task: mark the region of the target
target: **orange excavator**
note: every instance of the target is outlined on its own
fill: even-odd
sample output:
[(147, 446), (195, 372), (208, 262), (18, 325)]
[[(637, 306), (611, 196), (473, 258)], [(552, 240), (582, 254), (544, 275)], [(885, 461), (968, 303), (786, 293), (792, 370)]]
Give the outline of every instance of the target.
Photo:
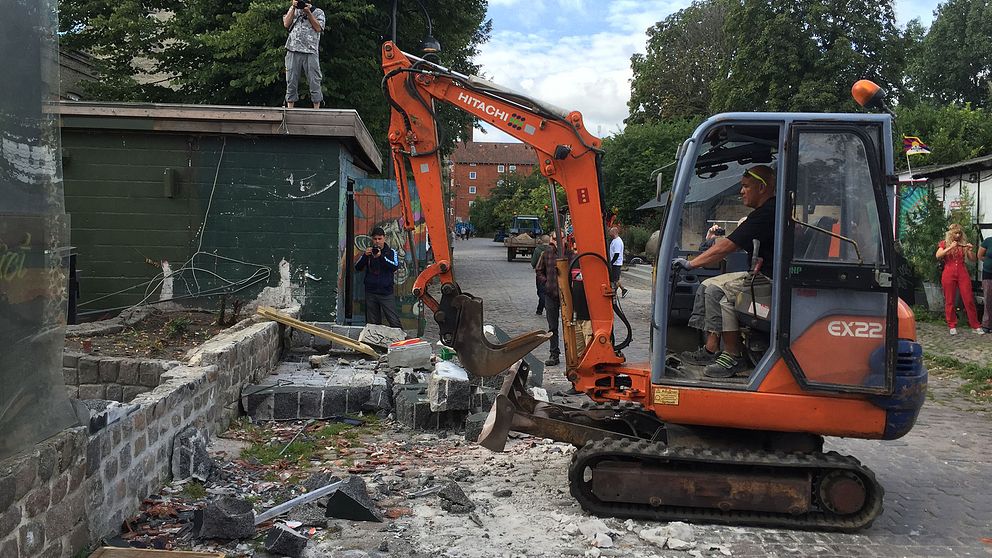
[[(479, 441), (484, 447), (501, 452), (510, 429), (576, 445), (568, 475), (571, 492), (587, 512), (605, 516), (848, 531), (864, 529), (881, 512), (883, 491), (872, 472), (854, 458), (823, 450), (824, 436), (891, 440), (910, 431), (925, 398), (927, 377), (911, 311), (896, 293), (895, 206), (891, 116), (883, 114), (728, 113), (710, 117), (679, 147), (672, 186), (664, 195), (660, 176), (657, 203), (665, 208), (656, 263), (691, 256), (709, 221), (733, 223), (748, 213), (739, 200), (740, 178), (755, 163), (775, 169), (774, 261), (765, 263), (771, 282), (754, 282), (731, 304), (740, 324), (741, 343), (752, 370), (730, 378), (711, 378), (679, 354), (698, 345), (698, 336), (671, 315), (678, 290), (739, 264), (753, 279), (762, 269), (742, 251), (718, 265), (681, 272), (667, 265), (655, 266), (651, 331), (651, 361), (630, 364), (621, 353), (633, 334), (609, 280), (600, 140), (587, 131), (580, 113), (560, 109), (479, 78), (454, 72), (436, 62), (436, 45), (421, 59), (386, 41), (381, 48), (384, 90), (392, 110), (388, 137), (407, 227), (414, 226), (406, 184), (415, 179), (429, 231), (446, 231), (435, 107), (439, 102), (453, 105), (534, 148), (539, 170), (549, 181), (555, 218), (559, 216), (555, 184), (564, 190), (574, 232), (575, 255), (558, 261), (567, 378), (591, 400), (579, 407), (536, 401), (525, 390), (529, 369), (522, 359), (551, 335), (539, 330), (499, 344), (485, 337), (482, 301), (458, 287), (446, 233), (433, 235), (435, 260), (417, 279), (414, 291), (436, 319), (443, 342), (455, 348), (464, 366), (477, 376), (507, 375)], [(592, 334), (577, 352), (572, 296), (585, 298)], [(863, 105), (884, 107), (884, 92), (869, 82), (858, 82), (853, 93)], [(428, 283), (440, 282), (440, 301), (428, 292)], [(581, 272), (582, 283), (573, 282), (575, 268)]]

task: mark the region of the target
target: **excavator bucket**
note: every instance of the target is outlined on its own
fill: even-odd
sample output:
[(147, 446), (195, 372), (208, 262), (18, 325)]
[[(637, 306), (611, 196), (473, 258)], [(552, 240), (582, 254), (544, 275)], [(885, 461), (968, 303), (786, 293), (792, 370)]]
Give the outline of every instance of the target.
[(610, 420), (616, 413), (616, 409), (604, 408), (577, 408), (536, 400), (527, 390), (528, 365), (521, 361), (518, 366), (508, 374), (484, 424), (477, 443), (492, 451), (499, 452), (504, 450), (510, 430), (572, 444), (579, 447), (590, 441), (617, 435), (617, 430)]
[(541, 330), (533, 331), (509, 340), (505, 343), (494, 343), (487, 339), (483, 330), (483, 314), (482, 299), (463, 293), (453, 298), (452, 305), (457, 313), (458, 319), (453, 345), (458, 354), (460, 363), (474, 375), (482, 377), (494, 376), (504, 371), (551, 337), (551, 333)]

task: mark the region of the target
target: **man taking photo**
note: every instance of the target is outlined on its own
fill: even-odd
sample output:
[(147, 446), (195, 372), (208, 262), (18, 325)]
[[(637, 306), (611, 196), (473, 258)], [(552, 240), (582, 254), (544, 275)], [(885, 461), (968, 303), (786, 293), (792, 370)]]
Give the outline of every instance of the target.
[(325, 16), (322, 10), (303, 0), (293, 0), (283, 19), (284, 27), (290, 31), (285, 45), (286, 51), (285, 63), (287, 84), (286, 103), (288, 108), (293, 108), (298, 98), (298, 84), (301, 72), (305, 72), (309, 84), (310, 96), (314, 108), (320, 108), (323, 98), (321, 88), (322, 75), (319, 63), (318, 50), (320, 37), (325, 25)]
[(386, 244), (384, 230), (380, 227), (375, 227), (371, 233), (373, 244), (367, 247), (356, 263), (355, 267), (356, 271), (365, 271), (364, 283), (365, 289), (365, 301), (366, 323), (383, 325), (383, 318), (390, 327), (401, 327), (395, 305), (394, 286), (394, 274), (398, 267), (398, 257), (396, 252)]

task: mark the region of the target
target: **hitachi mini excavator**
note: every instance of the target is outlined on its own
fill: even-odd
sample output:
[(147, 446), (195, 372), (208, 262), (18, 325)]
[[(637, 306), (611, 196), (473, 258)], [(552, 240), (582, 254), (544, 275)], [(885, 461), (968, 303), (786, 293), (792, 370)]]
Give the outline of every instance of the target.
[[(446, 231), (435, 112), (437, 102), (452, 104), (536, 149), (538, 169), (550, 182), (554, 217), (560, 217), (554, 184), (563, 187), (574, 232), (575, 256), (558, 261), (567, 376), (591, 401), (578, 408), (536, 401), (525, 391), (528, 369), (522, 358), (551, 335), (540, 330), (498, 344), (483, 334), (483, 302), (459, 289), (446, 233), (433, 234), (435, 260), (416, 280), (414, 292), (432, 312), (444, 343), (455, 347), (464, 367), (477, 376), (508, 374), (479, 441), (484, 447), (501, 452), (510, 429), (576, 445), (568, 475), (571, 493), (588, 513), (605, 516), (848, 531), (865, 528), (881, 512), (883, 490), (870, 470), (851, 457), (823, 451), (823, 436), (892, 440), (905, 435), (914, 424), (925, 397), (927, 377), (911, 311), (897, 296), (894, 276), (895, 184), (889, 114), (728, 113), (710, 117), (679, 147), (672, 188), (658, 198), (666, 207), (654, 281), (650, 363), (627, 363), (621, 353), (632, 334), (610, 284), (605, 231), (604, 187), (600, 179), (601, 141), (586, 130), (580, 113), (565, 111), (473, 76), (457, 73), (438, 64), (434, 48), (422, 58), (402, 52), (393, 41), (382, 44), (383, 89), (392, 109), (388, 138), (407, 228), (414, 226), (406, 184), (415, 179), (429, 231)], [(691, 270), (678, 280), (667, 262), (691, 252), (712, 218), (730, 223), (747, 214), (737, 196), (741, 174), (756, 163), (776, 170), (776, 230), (771, 285), (754, 283), (735, 302), (746, 354), (754, 366), (746, 377), (710, 378), (675, 355), (690, 347), (683, 325), (668, 321), (675, 285), (694, 280)], [(570, 269), (580, 269), (593, 333), (581, 355), (576, 350)], [(883, 107), (884, 92), (869, 82), (859, 82), (852, 91), (860, 103)], [(426, 288), (435, 278), (441, 284), (439, 301)], [(626, 328), (626, 336), (614, 335), (615, 315)]]

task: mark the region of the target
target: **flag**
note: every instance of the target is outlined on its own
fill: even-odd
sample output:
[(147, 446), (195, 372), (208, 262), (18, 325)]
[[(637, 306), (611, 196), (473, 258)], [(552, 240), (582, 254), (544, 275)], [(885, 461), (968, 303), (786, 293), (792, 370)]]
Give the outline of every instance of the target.
[(931, 153), (930, 148), (917, 137), (913, 136), (904, 136), (903, 138), (904, 150), (906, 155), (927, 154)]

